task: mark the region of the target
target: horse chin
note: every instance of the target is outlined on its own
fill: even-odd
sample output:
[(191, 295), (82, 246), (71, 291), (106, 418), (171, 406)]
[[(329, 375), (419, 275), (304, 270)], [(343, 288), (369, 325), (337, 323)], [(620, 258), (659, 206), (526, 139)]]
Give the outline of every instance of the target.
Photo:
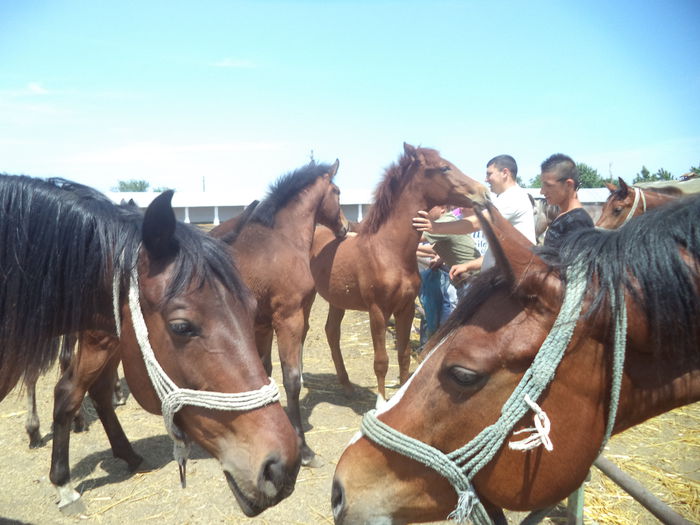
[(230, 489), (234, 496), (240, 508), (245, 515), (249, 517), (253, 517), (258, 515), (269, 507), (275, 503), (273, 502), (263, 502), (252, 499), (244, 492), (236, 481), (232, 473), (224, 469), (225, 476)]

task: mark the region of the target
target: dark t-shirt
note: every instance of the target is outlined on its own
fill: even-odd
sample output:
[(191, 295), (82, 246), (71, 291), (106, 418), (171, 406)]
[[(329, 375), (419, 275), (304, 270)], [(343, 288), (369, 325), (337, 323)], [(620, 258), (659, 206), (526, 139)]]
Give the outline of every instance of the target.
[(594, 224), (589, 214), (582, 208), (576, 208), (568, 212), (555, 218), (550, 225), (546, 232), (543, 245), (549, 247), (559, 250), (563, 240), (569, 233), (584, 228), (593, 228)]

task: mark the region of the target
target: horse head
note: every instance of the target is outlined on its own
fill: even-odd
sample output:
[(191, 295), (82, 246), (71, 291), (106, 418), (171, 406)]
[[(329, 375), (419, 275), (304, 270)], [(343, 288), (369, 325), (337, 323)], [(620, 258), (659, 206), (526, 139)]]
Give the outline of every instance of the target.
[[(654, 415), (700, 398), (700, 359), (698, 354), (700, 299), (697, 292), (700, 243), (692, 224), (700, 215), (700, 198), (685, 206), (659, 208), (657, 215), (649, 214), (615, 232), (591, 229), (575, 233), (563, 244), (560, 258), (549, 264), (526, 248), (493, 209), (483, 220), (491, 248), (498, 245), (497, 267), (475, 278), (452, 316), (429, 342), (428, 354), (407, 384), (373, 417), (366, 416), (362, 433), (354, 437), (339, 460), (334, 480), (332, 501), (336, 523), (403, 523), (445, 519), (454, 508), (477, 495), (489, 515), (497, 517), (500, 509), (531, 510), (553, 506), (580, 485), (609, 432), (617, 433)], [(536, 364), (548, 364), (552, 343), (566, 328), (567, 336), (557, 343), (558, 357), (534, 399), (523, 398), (523, 385)], [(613, 368), (613, 355), (627, 341), (625, 367)], [(673, 314), (682, 315), (682, 333), (667, 334)], [(627, 330), (623, 323), (614, 338), (612, 329), (626, 310)], [(577, 306), (564, 318), (558, 316), (567, 310), (571, 296)], [(613, 391), (620, 392), (615, 415), (611, 399)], [(619, 390), (610, 384), (619, 373)], [(653, 249), (642, 239), (655, 238)], [(524, 406), (526, 411), (511, 411), (516, 404)], [(663, 281), (672, 291), (658, 286)]]
[(601, 209), (601, 214), (596, 223), (597, 227), (608, 229), (615, 229), (621, 226), (629, 215), (634, 203), (636, 188), (630, 188), (620, 176), (618, 179), (618, 187), (610, 183), (604, 183), (611, 193)]
[[(236, 395), (277, 389), (265, 373), (254, 343), (253, 315), (255, 301), (240, 279), (223, 244), (199, 231), (176, 221), (171, 205), (172, 192), (165, 192), (153, 201), (144, 215), (142, 229), (142, 245), (129, 294), (129, 304), (122, 309), (121, 348), (125, 373), (135, 398), (150, 412), (163, 413), (169, 432), (175, 441), (186, 446), (192, 439), (219, 460), (232, 491), (244, 513), (252, 517), (292, 493), (299, 464), (299, 453), (296, 435), (273, 392), (257, 404), (238, 404)], [(146, 348), (151, 345), (156, 364), (148, 360)]]
[(349, 223), (342, 210), (340, 203), (340, 191), (337, 185), (333, 181), (338, 169), (339, 164), (339, 160), (336, 159), (335, 163), (331, 165), (327, 173), (322, 176), (322, 183), (325, 187), (323, 198), (320, 205), (317, 210), (316, 217), (317, 222), (331, 229), (338, 238), (343, 238), (347, 234), (349, 227)]
[(413, 178), (416, 184), (422, 185), (422, 192), (426, 200), (426, 210), (436, 205), (448, 204), (458, 206), (471, 207), (475, 205), (484, 206), (489, 200), (489, 194), (487, 189), (484, 185), (462, 173), (454, 164), (440, 156), (436, 150), (425, 148), (417, 148), (404, 142), (404, 158), (410, 162), (410, 168), (416, 172)]

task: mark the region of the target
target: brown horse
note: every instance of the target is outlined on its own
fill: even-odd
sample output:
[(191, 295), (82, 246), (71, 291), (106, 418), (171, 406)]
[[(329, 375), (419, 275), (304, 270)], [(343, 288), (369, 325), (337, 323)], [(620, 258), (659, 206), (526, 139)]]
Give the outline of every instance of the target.
[(310, 250), (316, 223), (326, 225), (339, 237), (346, 236), (347, 222), (340, 207), (339, 188), (332, 182), (339, 166), (337, 160), (332, 166), (312, 163), (280, 178), (272, 187), (264, 200), (247, 208), (242, 216), (229, 220), (210, 232), (212, 236), (219, 237), (230, 246), (232, 256), (257, 301), (255, 320), (256, 344), (267, 370), (271, 374), (271, 352), (273, 333), (277, 335), (277, 342), (287, 400), (288, 415), (301, 441), (302, 465), (320, 466), (321, 462), (306, 442), (301, 420), (299, 398), (302, 382), (302, 347), (308, 328), (309, 315), (315, 296), (314, 284), (309, 265)]
[[(503, 520), (501, 508), (527, 510), (547, 508), (557, 503), (581, 484), (609, 434), (618, 433), (653, 416), (700, 399), (700, 238), (697, 228), (700, 218), (700, 198), (693, 198), (651, 211), (619, 230), (583, 230), (568, 237), (557, 260), (547, 261), (534, 254), (499, 213), (491, 210), (492, 222), (484, 225), (491, 247), (497, 250), (498, 267), (477, 277), (452, 316), (431, 341), (432, 350), (411, 379), (383, 410), (365, 417), (362, 434), (356, 437), (341, 456), (335, 473), (332, 500), (336, 524), (393, 524), (444, 519), (458, 503), (458, 518)], [(531, 409), (538, 416), (527, 445), (514, 431), (533, 426)], [(557, 341), (557, 358), (552, 360), (550, 342)], [(531, 387), (536, 393), (528, 402), (523, 395)]]
[(78, 334), (78, 347), (55, 389), (53, 446), (50, 479), (59, 492), (60, 508), (73, 508), (80, 497), (71, 486), (68, 454), (70, 425), (86, 392), (89, 392), (115, 455), (134, 468), (142, 461), (130, 445), (115, 415), (112, 399), (116, 367), (121, 357), (132, 394), (148, 412), (163, 413), (169, 434), (174, 439), (183, 482), (187, 448), (193, 439), (219, 460), (236, 499), (246, 514), (255, 515), (292, 492), (299, 465), (297, 438), (278, 401), (278, 391), (268, 377), (254, 347), (252, 316), (254, 300), (232, 265), (225, 246), (192, 227), (177, 222), (171, 206), (172, 192), (165, 192), (153, 201), (144, 215), (129, 207), (116, 206), (100, 193), (85, 186), (57, 179), (47, 181), (21, 176), (1, 176), (0, 181), (0, 286), (0, 400), (23, 377), (34, 378), (55, 360), (58, 345), (52, 344), (60, 334)]
[(673, 187), (653, 188), (643, 188), (627, 185), (623, 179), (618, 178), (619, 187), (606, 182), (606, 186), (611, 193), (601, 210), (601, 214), (596, 223), (597, 228), (616, 229), (626, 223), (632, 218), (640, 215), (648, 210), (665, 204), (682, 196), (682, 191)]
[(311, 268), (318, 293), (330, 303), (326, 327), (327, 337), (339, 381), (348, 394), (353, 390), (344, 365), (340, 345), (340, 325), (346, 309), (368, 311), (374, 351), (374, 370), (377, 378), (378, 394), (385, 400), (385, 379), (388, 368), (385, 334), (389, 318), (394, 314), (396, 325), (396, 342), (401, 384), (408, 378), (410, 355), (408, 345), (415, 301), (420, 285), (416, 253), (421, 234), (413, 228), (411, 220), (417, 210), (426, 210), (438, 204), (471, 205), (471, 199), (485, 203), (487, 192), (484, 186), (466, 176), (454, 165), (441, 157), (437, 151), (404, 144), (404, 153), (396, 164), (390, 166), (375, 193), (374, 203), (359, 228), (357, 235), (340, 240), (325, 228), (317, 228), (312, 251)]

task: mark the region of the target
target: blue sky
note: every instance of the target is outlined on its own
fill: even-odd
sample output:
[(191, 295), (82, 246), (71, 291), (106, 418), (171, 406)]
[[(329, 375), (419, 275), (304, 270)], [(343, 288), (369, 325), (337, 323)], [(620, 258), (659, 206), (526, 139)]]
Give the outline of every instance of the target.
[(233, 200), (262, 196), (269, 182), (307, 162), (311, 151), (319, 162), (341, 161), (337, 181), (342, 190), (373, 190), (387, 166), (401, 154), (403, 142), (435, 148), (469, 175), (483, 181), (486, 161), (497, 154), (511, 153), (519, 163), (521, 177), (527, 182), (539, 172), (539, 163), (552, 153), (562, 152), (599, 170), (631, 180), (644, 164), (653, 172), (663, 167), (677, 176), (700, 164), (700, 2), (696, 0), (644, 1), (463, 1), (424, 1), (186, 2), (168, 1), (108, 2), (0, 0), (0, 171), (41, 176), (63, 176), (108, 191), (120, 180), (141, 179), (182, 191), (207, 191), (231, 194)]

